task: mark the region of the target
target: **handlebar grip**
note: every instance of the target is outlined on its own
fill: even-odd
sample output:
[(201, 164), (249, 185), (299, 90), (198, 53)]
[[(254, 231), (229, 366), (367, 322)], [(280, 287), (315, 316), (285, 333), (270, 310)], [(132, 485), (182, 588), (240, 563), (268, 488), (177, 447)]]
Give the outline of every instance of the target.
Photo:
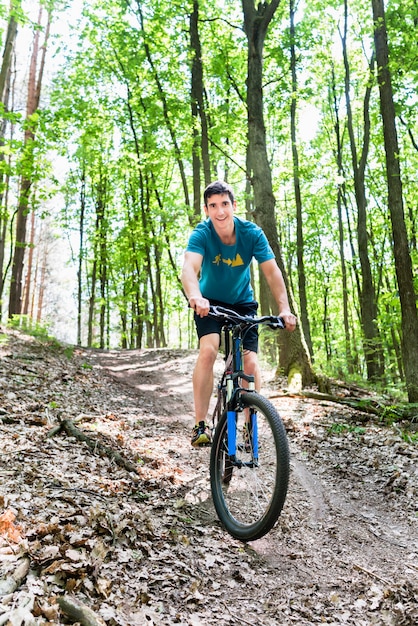
[(277, 321), (273, 322), (267, 324), (269, 328), (274, 329), (285, 329), (286, 327), (285, 323), (282, 317), (276, 317)]

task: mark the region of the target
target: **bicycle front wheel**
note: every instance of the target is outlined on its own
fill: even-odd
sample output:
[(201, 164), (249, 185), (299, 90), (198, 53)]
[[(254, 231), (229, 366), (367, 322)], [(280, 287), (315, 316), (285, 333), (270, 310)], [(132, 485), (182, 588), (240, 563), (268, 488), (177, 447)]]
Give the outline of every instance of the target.
[[(242, 410), (237, 412), (236, 427), (236, 458), (231, 458), (228, 453), (228, 438), (227, 411), (223, 413), (215, 431), (211, 451), (210, 468), (211, 488), (214, 505), (219, 518), (226, 529), (232, 536), (243, 541), (251, 541), (261, 537), (271, 530), (280, 515), (286, 498), (289, 478), (289, 450), (285, 428), (277, 411), (267, 399), (255, 392), (250, 392), (241, 395)], [(244, 435), (246, 421), (250, 413), (256, 416), (256, 442), (250, 437)], [(259, 449), (254, 454), (254, 448)]]

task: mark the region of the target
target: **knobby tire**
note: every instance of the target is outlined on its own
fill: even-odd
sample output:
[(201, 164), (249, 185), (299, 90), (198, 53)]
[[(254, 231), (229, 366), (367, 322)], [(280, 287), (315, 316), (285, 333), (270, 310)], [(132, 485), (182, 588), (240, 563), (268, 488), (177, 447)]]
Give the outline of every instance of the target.
[[(257, 417), (259, 441), (258, 467), (237, 467), (232, 465), (227, 450), (227, 421), (226, 410), (222, 415), (214, 433), (211, 451), (210, 466), (211, 491), (215, 509), (222, 524), (231, 535), (242, 541), (252, 541), (261, 537), (271, 530), (279, 517), (284, 505), (287, 493), (289, 477), (289, 448), (285, 429), (280, 417), (273, 405), (262, 396), (255, 392), (242, 394), (241, 399), (242, 408), (251, 408), (257, 411)], [(242, 428), (245, 420), (244, 411), (239, 411), (237, 422), (237, 436), (238, 448), (237, 455), (244, 463), (252, 460), (251, 452), (245, 452), (242, 434)]]

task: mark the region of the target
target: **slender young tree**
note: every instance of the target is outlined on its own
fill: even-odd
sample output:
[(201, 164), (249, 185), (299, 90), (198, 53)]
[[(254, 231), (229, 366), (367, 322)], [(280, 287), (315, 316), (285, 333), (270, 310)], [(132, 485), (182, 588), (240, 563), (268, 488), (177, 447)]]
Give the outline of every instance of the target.
[[(369, 245), (367, 227), (367, 202), (365, 180), (365, 170), (368, 156), (370, 139), (370, 121), (369, 106), (371, 90), (371, 84), (367, 85), (364, 101), (364, 124), (363, 143), (360, 158), (358, 156), (353, 119), (350, 91), (350, 69), (348, 57), (347, 46), (348, 1), (344, 0), (344, 29), (341, 35), (345, 73), (345, 97), (347, 113), (347, 123), (350, 143), (357, 214), (357, 227), (358, 247), (361, 270), (361, 277), (360, 304), (361, 320), (364, 336), (364, 350), (368, 379), (373, 380), (382, 379), (384, 372), (384, 361), (380, 336), (377, 321), (378, 316), (376, 295), (368, 249)], [(371, 75), (374, 67), (374, 54), (370, 63)]]
[(416, 301), (417, 297), (414, 287), (411, 256), (409, 251), (403, 204), (403, 195), (400, 162), (400, 155), (396, 125), (391, 75), (389, 65), (388, 39), (385, 18), (385, 12), (383, 0), (372, 0), (372, 7), (374, 23), (374, 37), (378, 70), (378, 79), (380, 95), (380, 107), (383, 126), (387, 179), (388, 203), (392, 227), (394, 258), (400, 298), (402, 319), (402, 351), (407, 391), (409, 402), (414, 403), (418, 402), (418, 318)]
[(291, 81), (292, 87), (290, 113), (291, 141), (293, 168), (293, 178), (295, 198), (296, 212), (297, 256), (298, 285), (299, 289), (300, 319), (304, 335), (309, 351), (311, 358), (313, 355), (313, 350), (308, 312), (308, 305), (306, 285), (306, 279), (304, 263), (304, 245), (303, 222), (302, 200), (299, 171), (299, 155), (297, 141), (297, 113), (298, 91), (296, 50), (295, 39), (296, 35), (295, 22), (295, 0), (290, 0), (290, 51)]
[(341, 269), (342, 283), (343, 319), (344, 324), (345, 346), (345, 352), (348, 371), (352, 374), (354, 373), (354, 364), (351, 350), (350, 337), (349, 309), (348, 304), (348, 285), (347, 272), (344, 249), (345, 243), (345, 235), (343, 221), (343, 206), (345, 199), (345, 186), (342, 147), (341, 124), (338, 98), (337, 96), (334, 65), (332, 63), (331, 80), (332, 80), (330, 89), (331, 93), (330, 99), (331, 99), (330, 107), (333, 112), (335, 120), (334, 124), (336, 148), (336, 157), (339, 179), (338, 183), (337, 196), (338, 230), (339, 252)]
[(193, 10), (190, 17), (190, 41), (192, 57), (191, 78), (191, 100), (193, 129), (193, 138), (192, 160), (193, 168), (193, 188), (194, 192), (193, 203), (193, 210), (194, 218), (198, 221), (201, 216), (201, 160), (203, 165), (204, 185), (206, 186), (210, 183), (211, 177), (211, 173), (209, 153), (209, 134), (204, 95), (202, 52), (199, 30), (199, 0), (194, 0), (193, 5)]
[(40, 38), (43, 10), (41, 5), (38, 16), (38, 23), (35, 29), (32, 54), (30, 63), (26, 112), (26, 124), (24, 136), (24, 172), (21, 179), (17, 214), (15, 243), (12, 266), (9, 300), (9, 317), (21, 313), (22, 301), (23, 273), (26, 244), (26, 227), (29, 208), (29, 202), (34, 172), (34, 149), (37, 121), (36, 112), (39, 106), (42, 82), (45, 64), (45, 59), (51, 24), (51, 12), (47, 11), (47, 22), (45, 30), (44, 43), (40, 47)]
[(82, 335), (82, 296), (83, 292), (82, 285), (83, 263), (84, 251), (85, 229), (86, 199), (86, 167), (84, 157), (81, 164), (80, 179), (79, 206), (79, 226), (78, 230), (79, 242), (77, 276), (77, 345), (81, 345)]
[(136, 0), (137, 8), (137, 12), (141, 29), (141, 33), (143, 38), (143, 44), (146, 57), (151, 70), (152, 77), (155, 82), (163, 111), (164, 120), (171, 137), (175, 153), (183, 188), (185, 204), (190, 207), (190, 197), (187, 180), (184, 161), (170, 113), (164, 86), (153, 60), (153, 58), (148, 40), (143, 12), (140, 1)]
[(18, 27), (18, 24), (16, 16), (16, 11), (20, 6), (20, 0), (12, 0), (10, 7), (10, 11), (7, 31), (4, 45), (2, 61), (0, 71), (0, 102), (5, 105), (6, 94), (12, 63), (14, 49)]
[[(7, 32), (3, 50), (2, 61), (0, 71), (0, 103), (4, 112), (1, 116), (0, 129), (0, 146), (4, 146), (7, 126), (6, 113), (9, 105), (11, 76), (15, 44), (18, 27), (16, 11), (20, 8), (20, 0), (10, 2), (10, 9)], [(0, 315), (2, 310), (2, 302), (5, 280), (5, 275), (4, 268), (6, 253), (6, 237), (9, 224), (9, 218), (7, 208), (4, 203), (7, 198), (7, 193), (8, 177), (4, 174), (6, 157), (5, 153), (2, 149), (0, 152), (0, 164), (1, 168), (0, 175)]]

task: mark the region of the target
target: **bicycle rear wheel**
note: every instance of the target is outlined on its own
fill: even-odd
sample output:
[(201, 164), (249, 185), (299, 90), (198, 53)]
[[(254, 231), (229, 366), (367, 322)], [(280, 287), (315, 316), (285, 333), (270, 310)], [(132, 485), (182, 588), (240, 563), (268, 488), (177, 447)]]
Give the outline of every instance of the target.
[(220, 520), (228, 532), (234, 537), (244, 541), (256, 540), (269, 532), (276, 522), (283, 508), (287, 493), (289, 474), (289, 451), (286, 432), (279, 415), (273, 405), (267, 399), (254, 392), (241, 395), (241, 406), (257, 413), (258, 447), (258, 459), (254, 459), (251, 437), (249, 445), (245, 445), (243, 434), (245, 415), (243, 410), (237, 413), (237, 463), (232, 462), (228, 454), (227, 433), (227, 412), (223, 413), (215, 431), (211, 451), (210, 467), (211, 487), (214, 505)]

